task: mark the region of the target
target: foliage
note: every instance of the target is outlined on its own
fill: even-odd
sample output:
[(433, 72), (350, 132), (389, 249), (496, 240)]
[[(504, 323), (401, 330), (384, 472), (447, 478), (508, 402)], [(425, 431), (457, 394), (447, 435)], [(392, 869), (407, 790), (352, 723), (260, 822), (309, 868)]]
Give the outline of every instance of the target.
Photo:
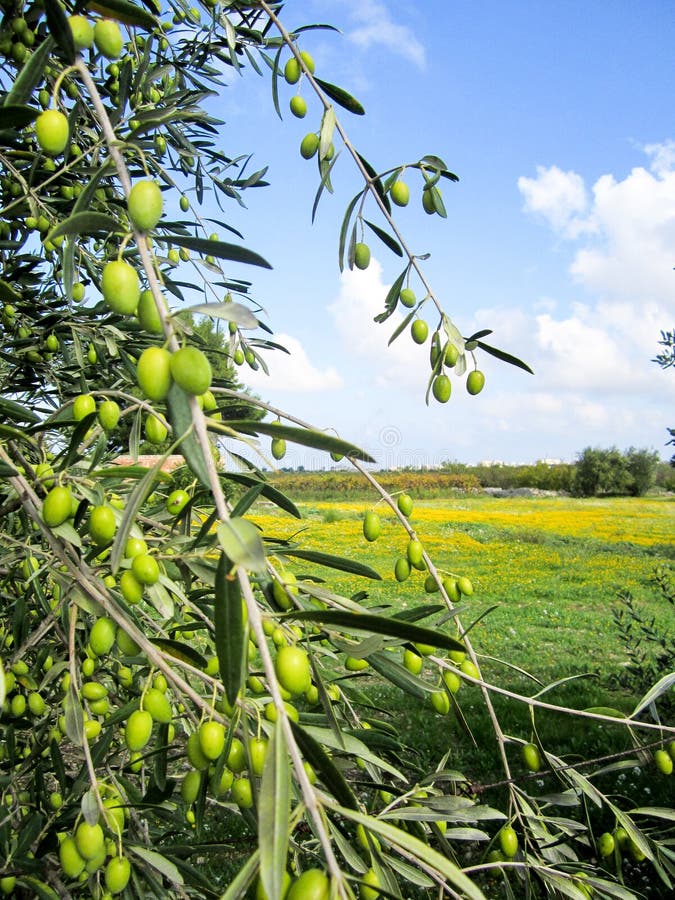
[[(659, 343), (664, 349), (657, 355), (653, 361), (657, 363), (661, 368), (666, 369), (675, 365), (675, 330), (666, 332), (662, 330), (661, 335), (661, 339)], [(675, 445), (675, 428), (667, 428), (670, 438), (666, 443), (669, 445)], [(675, 453), (670, 460), (671, 466), (675, 467)]]
[[(0, 347), (0, 687), (1, 891), (24, 897), (282, 897), (290, 873), (296, 898), (311, 878), (323, 897), (442, 895), (482, 898), (495, 874), (508, 894), (586, 896), (625, 897), (623, 860), (643, 861), (658, 882), (671, 889), (675, 866), (664, 830), (671, 813), (641, 809), (598, 788), (594, 777), (608, 768), (591, 756), (576, 766), (543, 744), (539, 750), (557, 791), (542, 794), (514, 761), (526, 743), (539, 742), (536, 710), (549, 707), (541, 695), (520, 695), (507, 686), (490, 684), (470, 637), (472, 581), (454, 566), (440, 573), (411, 523), (412, 499), (389, 495), (363, 465), (373, 460), (358, 446), (300, 423), (289, 412), (279, 421), (231, 417), (232, 400), (268, 411), (264, 402), (231, 388), (228, 370), (214, 373), (185, 312), (227, 321), (232, 362), (265, 370), (265, 352), (278, 348), (257, 318), (260, 307), (238, 267), (270, 265), (228, 222), (231, 206), (265, 184), (265, 169), (250, 172), (250, 158), (211, 110), (227, 77), (257, 73), (271, 79), (272, 103), (280, 114), (284, 80), (307, 91), (318, 110), (318, 127), (302, 140), (302, 156), (315, 159), (318, 183), (315, 205), (332, 190), (335, 165), (350, 159), (364, 180), (337, 230), (340, 264), (365, 266), (364, 235), (372, 235), (404, 263), (376, 320), (383, 324), (403, 299), (414, 303), (397, 340), (414, 317), (431, 332), (427, 399), (447, 400), (448, 375), (460, 380), (484, 352), (528, 372), (528, 365), (486, 342), (488, 330), (464, 337), (438, 300), (423, 271), (424, 254), (410, 252), (392, 216), (388, 193), (406, 172), (430, 215), (446, 216), (441, 189), (458, 179), (435, 153), (378, 171), (350, 143), (335, 107), (360, 116), (364, 107), (339, 86), (316, 76), (305, 43), (319, 25), (287, 31), (280, 2), (170, 3), (171, 20), (159, 21), (156, 4), (114, 0), (93, 4), (95, 26), (83, 16), (81, 3), (8, 5), (0, 33), (1, 342)], [(280, 460), (288, 440), (349, 460), (395, 517), (406, 547), (395, 567), (400, 584), (418, 570), (433, 581), (437, 597), (393, 613), (360, 589), (349, 594), (334, 591), (337, 575), (346, 574), (366, 585), (382, 580), (366, 556), (313, 547), (300, 525), (290, 537), (259, 529), (254, 520), (265, 502), (298, 519), (298, 507), (250, 461), (219, 460), (214, 444), (223, 434), (254, 450), (267, 440)], [(434, 714), (453, 714), (469, 735), (467, 692), (486, 710), (502, 765), (504, 794), (487, 802), (445, 756), (434, 770), (417, 772), (387, 715), (360, 692), (358, 676), (366, 667)], [(673, 730), (655, 714), (670, 683), (661, 680), (627, 717), (614, 710), (557, 710), (563, 715), (621, 727), (640, 748), (659, 744), (663, 771)], [(162, 453), (147, 466), (138, 457), (143, 438), (184, 458), (193, 480), (177, 489)], [(590, 803), (623, 833), (611, 861), (599, 862)], [(497, 689), (528, 713), (528, 726), (506, 734), (491, 700)], [(102, 403), (117, 403), (129, 464), (119, 465), (115, 418)], [(484, 384), (475, 374), (468, 383), (474, 393)], [(142, 291), (155, 302), (143, 314)]]
[(574, 494), (580, 496), (623, 495), (643, 496), (654, 485), (659, 458), (657, 452), (646, 449), (629, 448), (623, 454), (615, 448), (605, 449), (587, 447), (581, 453), (577, 461), (572, 485)]
[[(637, 602), (630, 590), (621, 590), (612, 609), (613, 620), (627, 657), (627, 664), (618, 679), (620, 684), (635, 693), (643, 693), (669, 669), (675, 656), (675, 637), (667, 627), (662, 624), (667, 619), (663, 615), (658, 622), (655, 616), (647, 614), (643, 605)], [(652, 580), (654, 593), (661, 602), (671, 609), (670, 621), (675, 611), (675, 581), (672, 570), (666, 567), (658, 567), (654, 573)], [(673, 703), (671, 699), (669, 707), (672, 714)]]

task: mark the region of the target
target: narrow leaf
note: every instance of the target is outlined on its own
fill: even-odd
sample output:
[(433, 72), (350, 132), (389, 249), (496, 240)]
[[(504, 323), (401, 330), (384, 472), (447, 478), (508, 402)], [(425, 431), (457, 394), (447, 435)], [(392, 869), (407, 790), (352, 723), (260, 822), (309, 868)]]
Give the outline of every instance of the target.
[(128, 498), (121, 521), (116, 531), (111, 551), (111, 570), (114, 575), (119, 568), (128, 536), (137, 519), (139, 510), (152, 490), (157, 479), (158, 473), (165, 461), (167, 455), (162, 455), (150, 469), (146, 469), (145, 474), (131, 492)]
[(263, 434), (284, 439), (305, 446), (336, 453), (367, 462), (376, 462), (364, 451), (352, 444), (329, 434), (311, 429), (306, 429), (270, 422), (260, 422), (255, 420), (243, 419), (231, 421), (231, 426), (240, 432), (251, 434)]
[(394, 331), (390, 337), (388, 342), (388, 346), (392, 344), (402, 332), (406, 330), (411, 321), (415, 315), (415, 310), (412, 310), (402, 321), (399, 325)]
[(269, 269), (273, 268), (262, 256), (244, 247), (224, 242), (182, 235), (177, 235), (175, 239), (181, 246), (199, 253), (246, 264), (253, 265)]
[(276, 727), (272, 732), (265, 759), (259, 797), (259, 834), (265, 836), (265, 840), (260, 841), (260, 877), (265, 891), (268, 897), (283, 897), (283, 880), (286, 872), (289, 837), (289, 819), (291, 807), (290, 784), (290, 769), (284, 733), (282, 727)]
[[(159, 27), (159, 23), (157, 19), (144, 9), (126, 0), (96, 0), (95, 6), (98, 11), (109, 18), (115, 19), (126, 24), (139, 26), (147, 30), (152, 30)], [(94, 6), (93, 2), (86, 5)]]
[(184, 881), (176, 865), (164, 856), (154, 851), (149, 850), (141, 845), (127, 845), (130, 851), (169, 880), (175, 884), (183, 885)]
[(245, 632), (242, 611), (242, 600), (238, 577), (230, 575), (231, 563), (225, 553), (221, 553), (216, 572), (214, 617), (215, 635), (215, 643), (220, 672), (228, 702), (233, 705), (241, 688), (243, 671), (242, 666), (245, 643)]
[(84, 719), (83, 712), (78, 695), (73, 684), (71, 684), (64, 700), (65, 722), (66, 733), (71, 742), (77, 746), (82, 746), (84, 742)]
[(633, 711), (630, 717), (634, 718), (644, 709), (656, 700), (660, 696), (671, 688), (675, 683), (675, 672), (670, 672), (661, 678), (647, 693), (640, 701)]
[(304, 757), (308, 761), (319, 777), (338, 802), (347, 807), (358, 810), (358, 802), (349, 785), (340, 771), (335, 765), (318, 741), (299, 725), (291, 720), (290, 724), (296, 741)]
[(166, 401), (169, 415), (175, 438), (180, 438), (180, 451), (185, 458), (187, 464), (205, 488), (210, 488), (210, 482), (208, 468), (204, 458), (201, 446), (194, 432), (191, 405), (187, 393), (174, 382), (171, 386)]
[(63, 8), (57, 0), (44, 0), (44, 5), (48, 27), (49, 31), (54, 38), (57, 44), (63, 53), (67, 62), (72, 65), (76, 57), (76, 50), (71, 30)]
[(449, 859), (407, 831), (403, 831), (374, 817), (365, 815), (352, 809), (344, 808), (337, 811), (346, 818), (363, 825), (367, 830), (375, 833), (392, 846), (399, 849), (407, 859), (414, 858), (422, 864), (425, 871), (436, 871), (457, 888), (461, 895), (469, 900), (486, 900), (483, 892)]
[(265, 572), (266, 565), (265, 552), (259, 531), (253, 523), (246, 518), (231, 518), (221, 523), (217, 529), (218, 542), (233, 565), (240, 565), (247, 569), (257, 572)]
[(207, 660), (197, 651), (192, 646), (176, 640), (165, 638), (151, 638), (151, 643), (161, 649), (164, 653), (177, 659), (188, 663), (194, 667), (204, 669), (207, 665)]
[(19, 106), (28, 103), (36, 86), (43, 80), (45, 69), (50, 61), (54, 48), (54, 40), (50, 34), (35, 51), (31, 53), (15, 80), (11, 89), (5, 98), (4, 106)]
[(329, 97), (345, 109), (357, 115), (364, 115), (365, 111), (361, 103), (340, 87), (324, 81), (315, 77), (315, 80), (328, 97)]
[(288, 513), (298, 519), (302, 517), (294, 503), (279, 490), (266, 482), (260, 482), (256, 477), (240, 472), (229, 472), (225, 477), (230, 481), (237, 483), (255, 486), (262, 484), (261, 492), (263, 496)]
[(524, 362), (512, 355), (506, 352), (486, 344), (480, 340), (476, 342), (482, 350), (506, 363), (510, 364), (522, 369), (530, 374), (534, 374), (533, 370)]
[(335, 112), (333, 106), (328, 106), (324, 112), (321, 123), (320, 130), (319, 159), (325, 159), (333, 139), (336, 122)]
[(241, 327), (246, 328), (256, 328), (259, 324), (257, 319), (245, 305), (233, 302), (227, 303), (207, 303), (181, 309), (180, 313), (196, 313), (208, 316), (235, 322)]
[(0, 129), (13, 129), (17, 130), (26, 126), (36, 119), (40, 111), (29, 106), (17, 105), (0, 107)]
[(383, 203), (388, 213), (391, 214), (391, 204), (389, 196), (385, 191), (381, 179), (373, 167), (365, 157), (358, 153), (358, 158), (366, 171), (376, 192)]
[(344, 271), (344, 257), (347, 238), (347, 234), (352, 215), (356, 205), (362, 196), (363, 192), (359, 192), (350, 202), (346, 210), (341, 226), (339, 238), (339, 265), (340, 271)]
[(408, 271), (409, 267), (406, 267), (392, 285), (389, 290), (385, 299), (385, 308), (383, 312), (374, 317), (374, 321), (378, 323), (382, 323), (392, 315), (396, 308), (400, 294), (401, 289)]
[(342, 557), (320, 551), (316, 551), (291, 548), (284, 548), (283, 552), (285, 555), (292, 556), (322, 565), (330, 568), (375, 580), (382, 580), (381, 575), (367, 565)]
[(381, 228), (368, 220), (364, 220), (367, 225), (390, 250), (400, 257), (403, 257), (403, 251), (398, 242), (391, 236)]
[(43, 242), (67, 235), (91, 235), (101, 232), (107, 234), (121, 230), (119, 224), (116, 219), (103, 213), (91, 212), (77, 212), (58, 224), (44, 237)]
[(380, 634), (415, 643), (420, 643), (447, 650), (465, 651), (465, 647), (460, 641), (436, 629), (427, 628), (396, 619), (365, 613), (353, 613), (341, 610), (309, 610), (307, 611), (294, 611), (292, 618), (315, 622), (354, 634), (359, 633)]

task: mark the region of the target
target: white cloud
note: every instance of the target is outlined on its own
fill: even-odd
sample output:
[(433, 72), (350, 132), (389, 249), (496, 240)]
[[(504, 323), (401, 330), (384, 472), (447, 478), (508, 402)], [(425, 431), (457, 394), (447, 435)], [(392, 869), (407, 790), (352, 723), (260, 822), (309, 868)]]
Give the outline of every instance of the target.
[[(542, 213), (554, 230), (576, 245), (569, 270), (574, 280), (588, 292), (585, 302), (562, 314), (542, 307), (536, 317), (536, 340), (542, 356), (537, 368), (548, 383), (572, 391), (584, 387), (607, 394), (649, 392), (654, 376), (653, 358), (660, 329), (671, 323), (675, 310), (675, 142), (669, 141), (644, 148), (651, 161), (651, 170), (636, 166), (621, 180), (610, 174), (601, 175), (592, 187), (592, 200), (589, 204), (583, 179), (574, 172), (563, 173), (558, 167), (538, 168), (536, 179), (522, 178), (517, 181), (528, 211)], [(668, 394), (672, 386), (663, 384), (662, 390)], [(592, 417), (598, 418), (597, 410), (592, 410)]]
[(377, 44), (382, 45), (392, 52), (403, 57), (422, 69), (426, 67), (426, 56), (424, 47), (409, 27), (394, 22), (385, 4), (376, 0), (357, 0), (353, 5), (352, 18), (358, 23), (356, 28), (350, 31), (347, 36), (352, 42), (365, 49)]
[(573, 171), (565, 172), (555, 165), (547, 168), (538, 165), (536, 179), (523, 176), (518, 179), (518, 187), (525, 201), (524, 208), (529, 212), (543, 216), (555, 231), (573, 236), (578, 232), (581, 226), (579, 217), (587, 208), (587, 195), (583, 179)]
[(266, 352), (264, 358), (269, 370), (269, 376), (260, 369), (256, 371), (247, 368), (245, 376), (246, 384), (257, 390), (270, 390), (293, 393), (312, 393), (339, 390), (343, 385), (343, 379), (334, 367), (319, 369), (312, 363), (300, 341), (296, 338), (285, 334), (275, 334), (274, 340), (289, 350), (288, 354), (278, 350)]

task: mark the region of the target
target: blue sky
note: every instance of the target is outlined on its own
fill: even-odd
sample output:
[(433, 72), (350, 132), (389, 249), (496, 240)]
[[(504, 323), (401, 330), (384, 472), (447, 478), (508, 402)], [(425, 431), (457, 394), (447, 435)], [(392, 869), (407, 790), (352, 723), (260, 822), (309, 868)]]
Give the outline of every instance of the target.
[[(424, 269), (437, 296), (463, 335), (490, 326), (490, 341), (526, 360), (536, 372), (533, 377), (479, 354), (487, 385), (478, 397), (468, 397), (462, 379), (454, 379), (450, 403), (424, 405), (429, 346), (418, 348), (405, 333), (387, 349), (396, 318), (378, 327), (372, 320), (402, 265), (384, 246), (370, 240), (374, 260), (367, 272), (338, 272), (337, 237), (345, 207), (359, 186), (349, 154), (343, 153), (334, 170), (335, 195), (323, 198), (314, 226), (309, 217), (317, 181), (316, 164), (299, 158), (301, 136), (319, 126), (320, 108), (307, 85), (300, 88), (310, 107), (306, 120), (275, 117), (268, 78), (234, 76), (217, 104), (228, 154), (255, 151), (254, 168), (269, 164), (270, 187), (247, 194), (247, 210), (227, 209), (228, 220), (243, 232), (246, 244), (269, 258), (274, 270), (232, 273), (252, 279), (268, 323), (292, 354), (269, 353), (270, 379), (242, 367), (241, 376), (264, 399), (322, 428), (331, 428), (368, 449), (382, 465), (432, 465), (444, 459), (526, 461), (547, 458), (570, 460), (586, 446), (652, 447), (667, 458), (666, 427), (674, 425), (675, 378), (653, 364), (661, 329), (675, 327), (675, 143), (672, 48), (675, 44), (675, 20), (670, 2), (645, 2), (408, 2), (404, 0), (289, 0), (284, 13), (287, 26), (330, 21), (343, 33), (307, 32), (300, 45), (314, 55), (317, 75), (350, 91), (366, 106), (365, 118), (338, 111), (352, 141), (379, 171), (435, 152), (461, 180), (443, 185), (447, 221), (421, 210), (421, 182), (410, 172), (411, 206), (396, 212), (398, 224), (414, 252), (432, 254)], [(288, 464), (315, 467), (325, 460), (301, 448), (288, 454)], [(295, 88), (280, 86), (284, 111)]]

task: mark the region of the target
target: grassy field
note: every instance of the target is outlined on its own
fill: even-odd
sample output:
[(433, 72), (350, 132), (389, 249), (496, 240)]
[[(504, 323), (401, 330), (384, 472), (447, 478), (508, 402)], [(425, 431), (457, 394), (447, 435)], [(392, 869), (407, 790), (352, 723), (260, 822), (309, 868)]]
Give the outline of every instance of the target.
[[(673, 611), (649, 583), (657, 566), (671, 565), (675, 559), (675, 504), (670, 497), (580, 500), (563, 497), (531, 498), (494, 498), (483, 494), (418, 500), (410, 520), (435, 563), (443, 571), (470, 576), (476, 590), (461, 621), (465, 629), (480, 619), (470, 633), (487, 680), (529, 697), (558, 679), (586, 675), (551, 690), (545, 698), (558, 705), (582, 708), (604, 705), (631, 711), (636, 698), (615, 684), (628, 660), (611, 616), (618, 590), (629, 589), (648, 617), (668, 629)], [(332, 552), (367, 563), (383, 576), (378, 582), (324, 570), (333, 590), (348, 596), (367, 590), (364, 607), (389, 605), (396, 610), (436, 601), (424, 591), (424, 573), (414, 572), (409, 580), (399, 585), (392, 572), (397, 557), (405, 553), (407, 538), (392, 511), (380, 504), (376, 507), (384, 523), (379, 541), (369, 545), (362, 536), (362, 519), (369, 501), (323, 501), (299, 503), (304, 520), (298, 521), (268, 506), (259, 506), (253, 518), (271, 535), (296, 540), (300, 546)], [(476, 689), (462, 690), (461, 705), (481, 753), (462, 737), (456, 719), (429, 718), (428, 709), (365, 672), (360, 684), (376, 706), (386, 708), (409, 743), (422, 771), (436, 764), (450, 744), (453, 748), (453, 764), (484, 782), (499, 778), (499, 762), (491, 753), (495, 738)], [(571, 728), (571, 718), (555, 713), (537, 713), (537, 727), (545, 746), (550, 740), (561, 754), (603, 755), (630, 750), (630, 740), (624, 729), (592, 724)], [(527, 706), (496, 696), (495, 705), (506, 732), (523, 737), (531, 732)], [(325, 574), (317, 566), (290, 564), (297, 574)], [(632, 793), (648, 789), (649, 780), (636, 775)]]
[[(417, 501), (410, 520), (436, 565), (444, 571), (470, 576), (476, 590), (463, 621), (465, 628), (491, 607), (495, 607), (471, 632), (477, 651), (488, 657), (505, 658), (546, 683), (573, 673), (603, 671), (605, 676), (618, 673), (625, 660), (612, 623), (611, 609), (619, 589), (629, 589), (649, 613), (666, 624), (670, 610), (663, 608), (649, 583), (656, 566), (675, 561), (675, 502), (669, 498), (581, 500), (566, 498), (495, 498), (481, 494)], [(366, 605), (388, 604), (397, 609), (430, 601), (423, 588), (424, 574), (416, 572), (401, 585), (393, 577), (394, 560), (405, 552), (407, 537), (391, 510), (381, 504), (376, 508), (383, 521), (381, 538), (371, 545), (364, 540), (361, 529), (363, 513), (372, 506), (366, 501), (299, 503), (304, 522), (260, 506), (254, 518), (271, 534), (295, 539), (304, 547), (326, 550), (368, 563), (383, 576), (380, 583), (330, 572), (331, 585), (346, 596), (367, 589)], [(307, 570), (295, 565), (298, 574)]]

